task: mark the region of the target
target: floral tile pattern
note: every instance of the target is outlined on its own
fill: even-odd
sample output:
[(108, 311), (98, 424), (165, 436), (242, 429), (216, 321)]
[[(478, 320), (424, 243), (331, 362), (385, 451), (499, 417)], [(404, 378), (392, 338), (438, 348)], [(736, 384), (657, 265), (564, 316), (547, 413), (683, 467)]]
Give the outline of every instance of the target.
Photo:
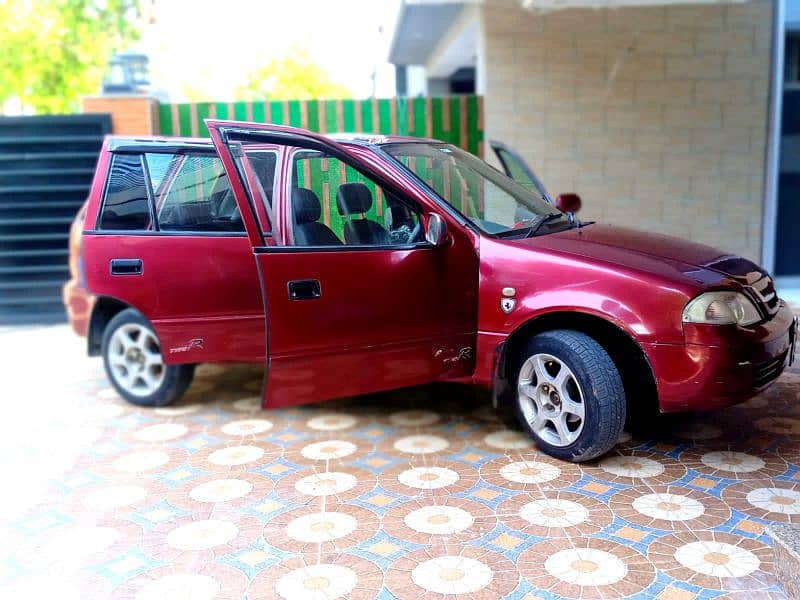
[[(770, 523), (800, 523), (800, 368), (791, 369), (768, 391), (744, 404), (703, 417), (684, 416), (667, 419), (661, 433), (643, 437), (624, 434), (610, 455), (581, 466), (562, 462), (538, 452), (529, 440), (465, 387), (433, 387), (278, 410), (260, 410), (261, 370), (243, 366), (202, 365), (186, 397), (176, 406), (147, 410), (125, 404), (110, 388), (96, 361), (85, 361), (52, 391), (62, 412), (40, 419), (36, 443), (26, 445), (54, 461), (61, 447), (47, 444), (76, 430), (74, 456), (34, 489), (26, 506), (0, 514), (0, 596), (23, 598), (228, 599), (435, 598), (704, 598), (786, 598), (776, 584), (771, 543), (765, 532)], [(25, 451), (14, 456), (25, 467)]]

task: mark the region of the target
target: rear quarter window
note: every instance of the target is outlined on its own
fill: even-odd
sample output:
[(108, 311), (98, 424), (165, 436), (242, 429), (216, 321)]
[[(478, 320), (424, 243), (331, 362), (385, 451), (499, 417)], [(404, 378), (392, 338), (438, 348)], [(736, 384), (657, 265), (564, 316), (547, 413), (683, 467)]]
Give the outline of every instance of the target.
[(148, 192), (141, 154), (115, 154), (112, 159), (109, 176), (99, 220), (99, 229), (106, 230), (147, 230), (152, 227), (150, 207)]

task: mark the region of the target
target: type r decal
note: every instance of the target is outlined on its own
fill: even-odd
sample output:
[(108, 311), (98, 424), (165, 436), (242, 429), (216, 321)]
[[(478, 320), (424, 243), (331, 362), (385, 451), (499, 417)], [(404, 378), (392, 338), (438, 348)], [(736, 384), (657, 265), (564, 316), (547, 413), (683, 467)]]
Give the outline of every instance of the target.
[[(438, 349), (433, 355), (437, 358), (441, 358), (443, 364), (448, 365), (464, 361), (469, 361), (472, 359), (473, 351), (472, 347), (463, 347), (457, 350), (451, 348), (446, 350), (442, 349)], [(444, 356), (446, 352), (448, 355)]]
[(170, 354), (174, 354), (179, 353), (190, 351), (196, 349), (202, 350), (204, 347), (204, 342), (202, 338), (194, 338), (182, 346), (175, 347), (170, 349)]

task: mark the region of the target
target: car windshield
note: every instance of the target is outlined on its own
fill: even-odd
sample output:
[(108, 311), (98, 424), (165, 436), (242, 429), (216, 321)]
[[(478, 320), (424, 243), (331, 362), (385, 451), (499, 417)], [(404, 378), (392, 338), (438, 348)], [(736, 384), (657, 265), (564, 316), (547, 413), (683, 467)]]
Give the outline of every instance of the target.
[(404, 165), (448, 203), (484, 232), (502, 237), (509, 237), (544, 234), (573, 226), (571, 221), (544, 198), (535, 186), (523, 186), (476, 157), (452, 145), (432, 142), (389, 143), (382, 147), (388, 154)]

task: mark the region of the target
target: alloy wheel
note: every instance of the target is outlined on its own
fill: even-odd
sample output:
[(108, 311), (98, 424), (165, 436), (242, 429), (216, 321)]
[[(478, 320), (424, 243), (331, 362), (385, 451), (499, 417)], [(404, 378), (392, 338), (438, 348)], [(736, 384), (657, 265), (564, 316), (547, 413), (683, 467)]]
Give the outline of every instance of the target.
[(574, 443), (583, 430), (585, 415), (585, 404), (580, 386), (574, 374), (564, 362), (552, 355), (539, 353), (530, 356), (523, 364), (520, 370), (517, 387), (519, 404), (522, 415), (536, 435), (549, 444), (559, 447), (564, 447)]
[(144, 326), (134, 323), (128, 323), (117, 328), (110, 337), (108, 348), (108, 361), (111, 373), (118, 385), (131, 394), (138, 396), (147, 396), (155, 392), (162, 384), (166, 371), (158, 340), (154, 332)]

